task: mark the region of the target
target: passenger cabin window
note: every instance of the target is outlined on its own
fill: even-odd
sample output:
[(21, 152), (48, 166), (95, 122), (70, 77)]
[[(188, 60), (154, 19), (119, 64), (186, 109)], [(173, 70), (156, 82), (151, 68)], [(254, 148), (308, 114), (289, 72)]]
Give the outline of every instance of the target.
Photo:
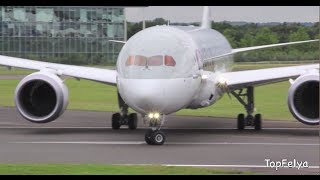
[(172, 67), (176, 65), (176, 63), (172, 56), (165, 55), (165, 56), (160, 55), (148, 57), (143, 56), (139, 55), (135, 55), (137, 56), (129, 56), (126, 62), (126, 66), (160, 66), (164, 65), (167, 66), (172, 66)]

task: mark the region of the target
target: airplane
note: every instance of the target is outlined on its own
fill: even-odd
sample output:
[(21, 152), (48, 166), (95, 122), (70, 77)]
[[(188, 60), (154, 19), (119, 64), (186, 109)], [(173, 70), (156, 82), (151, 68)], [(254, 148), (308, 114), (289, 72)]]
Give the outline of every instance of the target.
[[(116, 70), (51, 63), (6, 56), (0, 56), (0, 65), (10, 67), (38, 70), (22, 79), (17, 86), (14, 95), (15, 106), (20, 115), (27, 120), (36, 123), (47, 123), (56, 120), (65, 110), (68, 104), (68, 89), (64, 83), (63, 77), (71, 77), (90, 80), (117, 87), (118, 104), (120, 111), (112, 115), (112, 129), (118, 129), (123, 125), (127, 125), (129, 129), (137, 129), (138, 113), (140, 113), (144, 122), (150, 127), (145, 135), (145, 142), (150, 145), (162, 145), (166, 140), (166, 136), (161, 129), (165, 121), (165, 117), (182, 109), (195, 109), (207, 107), (215, 103), (225, 94), (231, 94), (243, 105), (247, 115), (240, 113), (237, 118), (237, 129), (242, 130), (251, 125), (258, 131), (262, 128), (262, 114), (254, 114), (254, 87), (288, 80), (291, 84), (288, 93), (288, 106), (293, 116), (300, 122), (310, 125), (319, 125), (319, 64), (316, 64), (231, 72), (234, 54), (255, 50), (304, 43), (317, 42), (320, 39), (275, 44), (233, 49), (226, 38), (216, 30), (211, 29), (210, 12), (208, 7), (204, 7), (202, 21), (200, 27), (161, 25), (147, 28), (135, 34), (127, 41), (114, 41), (124, 44), (117, 58)], [(128, 113), (129, 106), (137, 113)]]

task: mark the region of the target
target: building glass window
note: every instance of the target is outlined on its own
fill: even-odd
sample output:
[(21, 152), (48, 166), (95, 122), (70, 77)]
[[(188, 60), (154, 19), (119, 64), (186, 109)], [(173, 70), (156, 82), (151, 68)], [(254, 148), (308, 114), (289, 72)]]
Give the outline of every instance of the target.
[(109, 7), (74, 7), (70, 6), (66, 7), (56, 6), (55, 7), (45, 6), (41, 7), (29, 6), (24, 7), (20, 6), (0, 6), (0, 54), (52, 62), (79, 64), (104, 64), (114, 63), (121, 49), (121, 45), (109, 42), (108, 39), (124, 40), (124, 13), (123, 8)]

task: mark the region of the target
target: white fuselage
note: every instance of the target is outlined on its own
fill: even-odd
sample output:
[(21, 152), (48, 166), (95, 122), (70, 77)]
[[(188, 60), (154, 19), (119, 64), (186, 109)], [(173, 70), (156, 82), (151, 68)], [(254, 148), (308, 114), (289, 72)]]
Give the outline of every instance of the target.
[(128, 40), (120, 52), (117, 63), (117, 69), (118, 73), (117, 82), (118, 91), (123, 99), (131, 108), (140, 113), (145, 114), (152, 112), (158, 112), (162, 114), (169, 114), (184, 108), (199, 108), (208, 106), (214, 103), (222, 96), (224, 91), (216, 85), (218, 80), (217, 78), (219, 73), (228, 71), (232, 62), (232, 57), (227, 56), (219, 59), (210, 60), (210, 57), (217, 56), (231, 52), (232, 48), (224, 36), (215, 30), (196, 27), (154, 26), (141, 31)]

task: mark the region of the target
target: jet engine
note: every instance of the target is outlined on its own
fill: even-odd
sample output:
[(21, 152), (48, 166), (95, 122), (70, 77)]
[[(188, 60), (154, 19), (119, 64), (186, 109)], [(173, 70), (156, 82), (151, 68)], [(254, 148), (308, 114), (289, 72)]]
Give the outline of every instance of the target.
[(288, 98), (288, 105), (291, 112), (296, 119), (305, 124), (310, 125), (318, 125), (319, 123), (319, 72), (315, 71), (313, 72), (302, 75), (295, 80), (289, 89)]
[(48, 71), (41, 71), (29, 75), (24, 78), (20, 82), (17, 86), (15, 92), (15, 104), (18, 111), (24, 118), (32, 122), (37, 123), (47, 123), (52, 121), (59, 117), (63, 113), (66, 108), (68, 104), (68, 90), (66, 86), (60, 78), (56, 75)]

